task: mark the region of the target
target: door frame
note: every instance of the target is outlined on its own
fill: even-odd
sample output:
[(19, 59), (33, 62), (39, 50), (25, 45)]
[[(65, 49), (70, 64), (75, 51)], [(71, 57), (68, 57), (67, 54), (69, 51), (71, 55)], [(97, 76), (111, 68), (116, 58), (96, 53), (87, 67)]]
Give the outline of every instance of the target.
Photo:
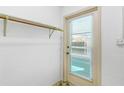
[[(65, 16), (64, 17), (64, 33), (63, 46), (64, 44), (63, 55), (64, 59), (62, 60), (64, 61), (63, 68), (63, 78), (66, 83), (68, 80), (68, 66), (67, 68), (68, 64), (67, 66), (68, 62), (68, 55), (66, 54), (68, 51), (67, 47), (68, 41), (68, 27), (67, 23), (68, 25), (68, 20), (79, 16), (87, 14), (93, 12), (97, 12), (97, 18), (94, 20), (96, 20), (95, 24), (94, 33), (96, 37), (95, 40), (95, 49), (92, 51), (96, 51), (95, 52), (96, 57), (94, 58), (93, 59), (94, 63), (95, 61), (95, 65), (92, 65), (96, 68), (93, 69), (95, 74), (93, 74), (93, 78), (92, 83), (90, 80), (89, 83), (85, 82), (83, 82), (83, 85), (101, 85), (101, 7), (94, 6), (92, 7), (87, 7), (80, 10), (69, 15)], [(78, 81), (78, 82), (82, 82), (80, 81), (82, 80)], [(76, 78), (73, 79), (76, 80)], [(71, 82), (72, 84), (74, 83), (72, 82)], [(88, 81), (87, 79), (86, 81)]]

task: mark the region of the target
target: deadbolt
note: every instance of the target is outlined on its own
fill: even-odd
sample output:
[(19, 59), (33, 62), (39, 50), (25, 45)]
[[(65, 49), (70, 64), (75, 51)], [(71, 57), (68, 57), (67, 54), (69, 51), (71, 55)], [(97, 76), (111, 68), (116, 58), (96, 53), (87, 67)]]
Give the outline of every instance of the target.
[(69, 46), (66, 47), (69, 48)]

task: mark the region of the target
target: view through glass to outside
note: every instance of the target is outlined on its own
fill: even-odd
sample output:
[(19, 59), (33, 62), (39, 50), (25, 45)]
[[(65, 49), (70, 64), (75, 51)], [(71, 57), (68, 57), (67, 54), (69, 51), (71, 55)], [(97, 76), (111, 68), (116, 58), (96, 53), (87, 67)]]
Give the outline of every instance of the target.
[(71, 73), (80, 77), (82, 77), (89, 80), (92, 80), (92, 37), (93, 21), (93, 16), (91, 15), (89, 16), (87, 16), (76, 19), (70, 22), (71, 40), (70, 38), (71, 49), (70, 53), (71, 59)]

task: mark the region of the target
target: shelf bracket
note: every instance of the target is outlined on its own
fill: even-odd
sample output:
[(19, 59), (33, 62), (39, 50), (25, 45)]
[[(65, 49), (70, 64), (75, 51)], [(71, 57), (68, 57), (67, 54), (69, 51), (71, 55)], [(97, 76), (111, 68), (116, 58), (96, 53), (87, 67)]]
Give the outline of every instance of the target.
[(49, 40), (54, 32), (54, 29), (49, 29)]
[(4, 38), (6, 36), (7, 26), (8, 16), (5, 16), (4, 22), (3, 33)]

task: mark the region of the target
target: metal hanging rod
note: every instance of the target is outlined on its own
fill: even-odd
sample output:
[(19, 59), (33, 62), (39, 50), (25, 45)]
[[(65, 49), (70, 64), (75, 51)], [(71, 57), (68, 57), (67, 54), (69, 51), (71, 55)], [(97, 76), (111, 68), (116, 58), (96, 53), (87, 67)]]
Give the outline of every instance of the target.
[[(16, 17), (3, 14), (0, 14), (0, 18), (3, 19), (4, 19), (4, 23), (6, 24), (7, 20), (13, 21), (26, 24), (35, 26), (44, 28), (53, 29), (55, 31), (59, 31), (63, 32), (63, 30), (59, 28), (49, 25), (37, 22), (28, 20), (26, 19), (24, 19)], [(6, 20), (6, 21), (5, 22), (5, 20)], [(5, 27), (5, 26), (4, 25), (4, 27)], [(6, 31), (6, 28), (5, 29)]]

